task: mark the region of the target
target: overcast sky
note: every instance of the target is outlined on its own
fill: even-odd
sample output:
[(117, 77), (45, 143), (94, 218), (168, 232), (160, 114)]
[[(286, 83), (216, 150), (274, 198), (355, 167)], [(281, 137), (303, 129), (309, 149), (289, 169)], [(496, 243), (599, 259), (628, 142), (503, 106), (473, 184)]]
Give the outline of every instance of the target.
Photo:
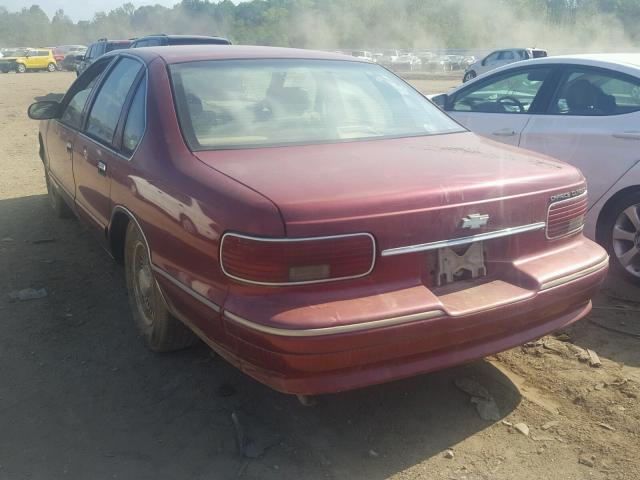
[[(126, 0), (0, 0), (0, 6), (4, 6), (10, 11), (16, 11), (37, 4), (51, 17), (57, 9), (63, 9), (74, 21), (83, 20), (90, 20), (96, 12), (101, 11), (107, 12), (112, 9), (116, 8), (127, 2)], [(130, 0), (137, 7), (143, 5), (151, 5), (158, 4), (169, 7), (181, 1), (179, 0)]]

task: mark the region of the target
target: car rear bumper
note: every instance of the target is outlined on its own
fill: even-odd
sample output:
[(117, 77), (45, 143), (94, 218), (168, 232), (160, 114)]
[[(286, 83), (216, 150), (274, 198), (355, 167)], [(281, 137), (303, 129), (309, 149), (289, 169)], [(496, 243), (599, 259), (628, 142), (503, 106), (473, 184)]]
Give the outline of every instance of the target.
[(285, 295), (266, 298), (259, 296), (229, 296), (222, 311), (226, 335), (224, 345), (214, 341), (210, 342), (218, 352), (251, 376), (279, 391), (298, 394), (321, 394), (353, 389), (454, 366), (505, 350), (569, 325), (586, 315), (591, 309), (591, 298), (605, 278), (609, 260), (601, 247), (580, 237), (576, 242), (552, 254), (521, 259), (513, 264), (513, 274), (505, 278), (488, 279), (481, 283), (453, 285), (435, 292), (422, 284), (385, 290), (378, 286), (367, 296), (345, 291), (342, 298), (324, 299), (315, 303)]

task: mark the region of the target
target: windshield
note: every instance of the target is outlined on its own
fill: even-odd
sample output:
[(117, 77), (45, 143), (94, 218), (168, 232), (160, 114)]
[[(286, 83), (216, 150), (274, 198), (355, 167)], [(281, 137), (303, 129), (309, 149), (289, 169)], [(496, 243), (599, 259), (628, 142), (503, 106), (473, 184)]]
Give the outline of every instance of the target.
[(194, 62), (172, 65), (170, 69), (179, 120), (187, 143), (194, 150), (320, 143), (379, 138), (429, 135), (462, 131), (461, 127), (407, 84), (383, 68), (376, 65), (357, 62), (312, 60), (283, 60), (234, 60)]

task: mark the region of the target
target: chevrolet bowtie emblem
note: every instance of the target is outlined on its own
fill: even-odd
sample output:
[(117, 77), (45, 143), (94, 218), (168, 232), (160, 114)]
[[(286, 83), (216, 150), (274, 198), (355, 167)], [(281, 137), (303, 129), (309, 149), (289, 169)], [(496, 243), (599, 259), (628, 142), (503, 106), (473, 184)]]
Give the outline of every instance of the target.
[(462, 219), (461, 227), (467, 229), (477, 229), (487, 225), (490, 218), (488, 214), (470, 214)]

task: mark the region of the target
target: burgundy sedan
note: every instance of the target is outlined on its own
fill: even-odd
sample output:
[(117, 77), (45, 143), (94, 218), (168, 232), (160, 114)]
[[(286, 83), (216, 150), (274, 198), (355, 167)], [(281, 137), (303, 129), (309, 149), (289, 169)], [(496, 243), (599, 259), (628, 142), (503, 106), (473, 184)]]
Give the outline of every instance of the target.
[(198, 337), (247, 374), (279, 391), (300, 394), (337, 392), (445, 368), (498, 352), (570, 325), (590, 312), (590, 299), (607, 273), (608, 257), (602, 248), (581, 235), (587, 194), (584, 177), (575, 168), (542, 156), (497, 144), (465, 130), (406, 83), (379, 65), (335, 54), (289, 49), (235, 46), (185, 46), (120, 50), (101, 57), (76, 80), (61, 102), (38, 102), (30, 107), (30, 117), (42, 120), (39, 139), (51, 204), (61, 217), (73, 212), (95, 230), (97, 238), (115, 258), (124, 262), (133, 318), (153, 350), (164, 351), (188, 346)]

